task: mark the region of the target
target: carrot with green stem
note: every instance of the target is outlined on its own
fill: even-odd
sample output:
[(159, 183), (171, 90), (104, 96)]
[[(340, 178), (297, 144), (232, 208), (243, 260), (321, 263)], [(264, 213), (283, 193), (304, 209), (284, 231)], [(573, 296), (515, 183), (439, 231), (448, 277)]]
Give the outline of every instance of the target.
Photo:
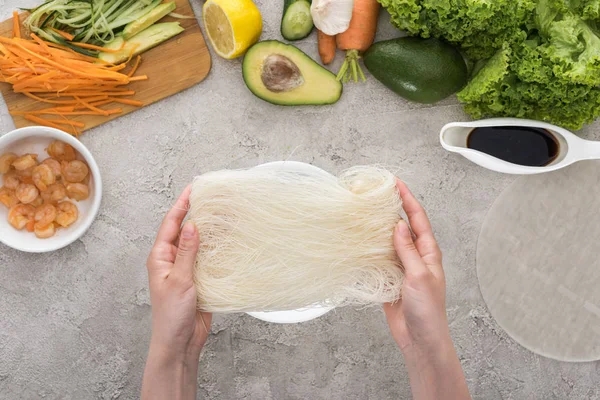
[(380, 6), (377, 0), (354, 0), (352, 16), (349, 27), (345, 32), (341, 33), (336, 36), (337, 47), (342, 50), (346, 50), (346, 58), (337, 76), (338, 81), (348, 82), (352, 79), (354, 82), (358, 82), (359, 78), (364, 82), (366, 79), (358, 63), (361, 53), (367, 50), (373, 42), (375, 37)]

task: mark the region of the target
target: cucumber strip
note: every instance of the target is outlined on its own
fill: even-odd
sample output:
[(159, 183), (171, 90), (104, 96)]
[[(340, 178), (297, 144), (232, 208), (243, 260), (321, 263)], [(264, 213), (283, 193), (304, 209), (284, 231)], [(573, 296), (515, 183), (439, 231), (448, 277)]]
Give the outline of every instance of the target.
[(144, 16), (160, 5), (163, 0), (46, 0), (39, 6), (33, 9), (23, 25), (32, 32), (38, 34), (47, 40), (56, 41), (44, 29), (49, 28), (59, 29), (74, 35), (76, 41), (94, 44), (101, 46), (113, 40), (116, 34), (122, 30), (124, 26)]
[(98, 52), (88, 50), (71, 44), (65, 40), (61, 37), (56, 35), (53, 35), (56, 40), (57, 43), (69, 48), (76, 52), (81, 54), (84, 55), (92, 57), (97, 57), (98, 53)]
[(180, 14), (178, 13), (172, 12), (167, 15), (173, 18), (180, 19), (195, 19), (195, 17), (193, 16), (189, 16)]
[(309, 0), (285, 0), (284, 5), (284, 11), (281, 23), (281, 33), (284, 38), (292, 41), (304, 38), (310, 34), (314, 26), (310, 10), (311, 4)]

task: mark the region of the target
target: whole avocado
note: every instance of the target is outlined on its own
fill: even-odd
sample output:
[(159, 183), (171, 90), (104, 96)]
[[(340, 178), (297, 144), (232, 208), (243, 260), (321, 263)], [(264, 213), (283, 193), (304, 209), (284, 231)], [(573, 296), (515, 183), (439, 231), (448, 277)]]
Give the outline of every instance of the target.
[(374, 43), (364, 55), (364, 64), (371, 74), (386, 86), (401, 96), (412, 101), (429, 104), (437, 102), (456, 92), (466, 85), (468, 78), (468, 71), (464, 60), (459, 51), (450, 45), (437, 39), (423, 39), (415, 37), (404, 37), (395, 39)]

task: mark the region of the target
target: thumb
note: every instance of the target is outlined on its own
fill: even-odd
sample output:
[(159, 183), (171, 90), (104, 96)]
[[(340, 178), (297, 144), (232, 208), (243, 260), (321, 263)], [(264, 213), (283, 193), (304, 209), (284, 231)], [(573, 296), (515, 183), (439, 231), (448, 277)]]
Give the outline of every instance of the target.
[(183, 281), (192, 279), (194, 271), (197, 254), (199, 247), (199, 235), (196, 227), (193, 223), (188, 221), (184, 225), (181, 232), (177, 253), (172, 274), (175, 275)]
[(406, 275), (419, 275), (430, 271), (427, 268), (415, 246), (409, 226), (404, 220), (400, 220), (396, 226), (393, 237), (394, 246), (397, 254), (404, 267)]

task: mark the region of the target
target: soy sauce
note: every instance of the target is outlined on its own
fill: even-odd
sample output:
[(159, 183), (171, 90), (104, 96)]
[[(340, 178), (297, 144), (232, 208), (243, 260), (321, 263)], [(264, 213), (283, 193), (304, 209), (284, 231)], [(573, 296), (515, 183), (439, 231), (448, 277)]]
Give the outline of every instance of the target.
[(560, 146), (558, 141), (554, 135), (545, 129), (529, 127), (507, 126), (501, 127), (479, 127), (471, 131), (467, 139), (467, 147), (479, 151), (508, 162), (524, 166), (539, 167), (545, 166), (553, 162), (558, 155)]

